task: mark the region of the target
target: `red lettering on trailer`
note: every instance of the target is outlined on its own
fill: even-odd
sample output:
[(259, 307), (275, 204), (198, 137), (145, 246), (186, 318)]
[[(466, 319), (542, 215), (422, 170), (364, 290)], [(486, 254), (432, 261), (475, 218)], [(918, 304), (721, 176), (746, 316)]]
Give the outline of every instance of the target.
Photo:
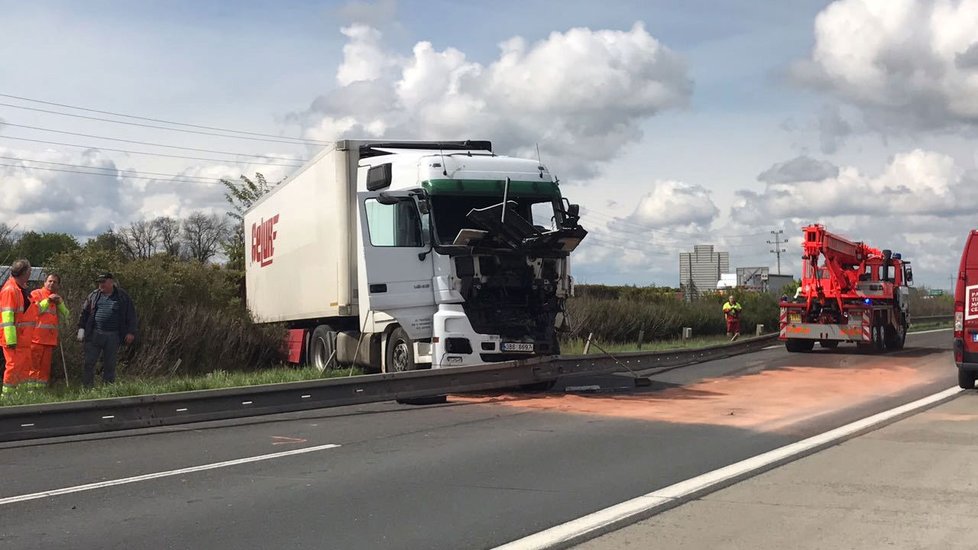
[(261, 268), (273, 264), (274, 245), (274, 241), (277, 235), (274, 226), (279, 220), (279, 215), (277, 214), (267, 220), (263, 218), (257, 223), (252, 223), (251, 234), (251, 261), (260, 263)]

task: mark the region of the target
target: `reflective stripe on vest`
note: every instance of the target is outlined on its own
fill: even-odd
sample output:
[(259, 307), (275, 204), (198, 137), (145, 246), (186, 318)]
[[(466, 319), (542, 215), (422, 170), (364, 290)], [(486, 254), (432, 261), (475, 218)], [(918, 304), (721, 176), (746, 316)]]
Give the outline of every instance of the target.
[(38, 329), (57, 329), (59, 325), (49, 324), (39, 324), (35, 326)]

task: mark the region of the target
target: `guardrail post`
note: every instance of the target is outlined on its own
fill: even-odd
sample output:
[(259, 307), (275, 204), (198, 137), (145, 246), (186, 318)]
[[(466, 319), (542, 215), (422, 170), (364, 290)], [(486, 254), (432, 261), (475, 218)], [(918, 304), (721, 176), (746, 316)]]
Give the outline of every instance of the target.
[(593, 335), (593, 331), (589, 333), (585, 343), (583, 351), (583, 355), (587, 355), (589, 352)]
[(692, 328), (690, 327), (683, 327), (682, 330), (682, 340), (687, 341), (685, 340), (690, 340), (692, 337)]
[(763, 334), (764, 332), (764, 325), (762, 324), (757, 324), (756, 327), (756, 335), (759, 336)]
[(644, 334), (644, 328), (640, 330), (638, 334), (637, 349), (640, 350), (642, 349)]

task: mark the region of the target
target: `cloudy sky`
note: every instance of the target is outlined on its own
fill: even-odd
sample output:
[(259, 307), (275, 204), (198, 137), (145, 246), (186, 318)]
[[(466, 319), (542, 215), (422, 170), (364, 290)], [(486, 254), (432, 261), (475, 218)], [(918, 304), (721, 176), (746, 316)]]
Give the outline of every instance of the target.
[(0, 220), (21, 230), (67, 231), (83, 238), (139, 218), (225, 210), (219, 178), (260, 172), (277, 181), (324, 144), (338, 138), (492, 139), (498, 152), (536, 156), (536, 146), (570, 200), (580, 203), (590, 235), (575, 255), (574, 271), (579, 282), (678, 285), (678, 254), (698, 243), (730, 251), (731, 266), (776, 266), (769, 241), (778, 229), (789, 239), (781, 270), (798, 274), (800, 227), (816, 221), (858, 240), (902, 252), (913, 260), (918, 283), (948, 288), (968, 229), (978, 226), (978, 0), (611, 1), (532, 0), (487, 2), (382, 0), (337, 2), (261, 1), (76, 2), (0, 0)]

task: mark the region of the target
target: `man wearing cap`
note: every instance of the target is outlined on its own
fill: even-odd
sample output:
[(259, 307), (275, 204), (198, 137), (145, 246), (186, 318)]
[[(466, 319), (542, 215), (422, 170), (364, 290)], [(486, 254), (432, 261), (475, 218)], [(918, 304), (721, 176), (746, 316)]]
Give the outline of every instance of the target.
[(104, 272), (97, 277), (98, 288), (90, 294), (83, 305), (79, 320), (78, 341), (84, 341), (84, 359), (83, 386), (94, 387), (95, 365), (101, 355), (102, 359), (102, 378), (104, 383), (113, 383), (115, 379), (115, 368), (118, 349), (121, 343), (131, 344), (135, 338), (137, 327), (137, 318), (134, 306), (128, 294), (116, 285), (112, 273)]

